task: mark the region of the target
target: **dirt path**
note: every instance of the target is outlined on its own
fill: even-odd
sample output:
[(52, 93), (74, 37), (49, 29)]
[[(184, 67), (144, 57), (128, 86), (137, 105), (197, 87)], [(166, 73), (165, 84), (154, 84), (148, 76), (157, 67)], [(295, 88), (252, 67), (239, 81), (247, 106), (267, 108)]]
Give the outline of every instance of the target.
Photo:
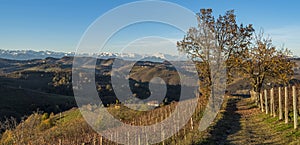
[(228, 100), (227, 105), (225, 110), (221, 110), (222, 114), (219, 120), (214, 125), (209, 132), (209, 137), (204, 144), (239, 144), (243, 145), (256, 144), (284, 144), (283, 140), (280, 137), (280, 133), (275, 131), (268, 125), (263, 122), (263, 118), (257, 116), (261, 113), (259, 109), (254, 107), (248, 98), (238, 97), (230, 97)]

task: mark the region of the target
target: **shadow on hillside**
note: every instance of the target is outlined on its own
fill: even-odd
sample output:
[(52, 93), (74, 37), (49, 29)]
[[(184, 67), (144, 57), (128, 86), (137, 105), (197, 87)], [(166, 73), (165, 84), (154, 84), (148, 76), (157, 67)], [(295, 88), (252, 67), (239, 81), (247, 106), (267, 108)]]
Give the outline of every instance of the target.
[(231, 96), (240, 97), (245, 98), (249, 98), (252, 97), (248, 94), (231, 94)]
[(235, 98), (229, 98), (228, 103), (227, 101), (227, 106), (224, 113), (223, 112), (223, 117), (215, 124), (209, 133), (210, 135), (211, 136), (199, 145), (210, 144), (230, 144), (230, 141), (228, 140), (228, 136), (233, 134), (241, 130), (241, 125), (239, 121), (241, 117), (241, 115), (236, 112), (237, 108), (237, 102), (241, 99)]
[(74, 107), (76, 107), (76, 103), (74, 97), (69, 96), (65, 96), (47, 93), (36, 90), (27, 89), (23, 88), (18, 88), (11, 86), (5, 86), (0, 84), (0, 122), (5, 121), (10, 118), (14, 118), (18, 121), (17, 122), (21, 121), (23, 117), (29, 116), (35, 112), (46, 112), (50, 114), (52, 112), (56, 114), (57, 113), (66, 111)]

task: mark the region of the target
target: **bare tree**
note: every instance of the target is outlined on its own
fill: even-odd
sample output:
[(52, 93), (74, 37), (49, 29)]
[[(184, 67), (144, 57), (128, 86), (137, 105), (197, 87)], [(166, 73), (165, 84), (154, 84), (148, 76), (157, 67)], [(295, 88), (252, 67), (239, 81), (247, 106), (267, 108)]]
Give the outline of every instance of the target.
[(252, 87), (251, 96), (258, 104), (259, 100), (259, 94), (264, 84), (273, 83), (280, 83), (287, 84), (293, 74), (293, 69), (294, 63), (289, 60), (287, 56), (291, 53), (288, 49), (282, 50), (277, 50), (275, 46), (273, 46), (272, 41), (269, 37), (265, 38), (262, 30), (259, 34), (255, 35), (252, 43), (248, 45), (247, 50), (244, 54), (244, 59), (239, 62), (241, 71), (249, 80)]
[[(237, 65), (237, 58), (241, 57), (244, 52), (246, 47), (250, 42), (252, 34), (254, 30), (251, 25), (245, 26), (245, 28), (242, 24), (238, 26), (236, 20), (236, 16), (233, 10), (227, 11), (224, 16), (220, 15), (216, 20), (212, 14), (212, 9), (201, 9), (199, 14), (197, 13), (198, 26), (190, 28), (183, 40), (177, 43), (179, 51), (187, 53), (190, 58), (196, 62), (200, 80), (200, 87), (206, 89), (201, 91), (209, 92), (210, 87), (212, 84), (212, 78), (210, 67), (210, 63), (212, 58), (218, 58), (222, 57), (222, 59), (226, 60), (226, 68), (229, 80), (231, 80)], [(215, 56), (215, 54), (219, 54), (221, 56)]]

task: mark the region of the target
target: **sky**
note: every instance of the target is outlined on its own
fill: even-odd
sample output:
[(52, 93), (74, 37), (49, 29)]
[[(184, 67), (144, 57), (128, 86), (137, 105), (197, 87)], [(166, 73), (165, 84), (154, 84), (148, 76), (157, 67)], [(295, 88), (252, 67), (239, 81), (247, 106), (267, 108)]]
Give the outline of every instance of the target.
[[(29, 49), (34, 50), (47, 50), (67, 52), (74, 52), (81, 38), (86, 30), (96, 19), (110, 10), (116, 7), (133, 1), (116, 0), (110, 1), (91, 0), (87, 1), (80, 0), (76, 1), (72, 0), (7, 0), (0, 0), (0, 49), (19, 50)], [(256, 30), (261, 29), (272, 38), (275, 45), (279, 47), (283, 45), (291, 49), (294, 54), (300, 56), (300, 8), (299, 10), (300, 1), (296, 0), (286, 1), (282, 0), (204, 0), (168, 0), (187, 8), (196, 13), (202, 8), (212, 8), (215, 15), (224, 14), (227, 10), (234, 9), (239, 23), (248, 24), (253, 24)], [(132, 38), (137, 38), (142, 33), (149, 34), (156, 33), (151, 31), (144, 31), (153, 26), (157, 32), (168, 36), (173, 40), (180, 39), (172, 33), (174, 29), (168, 29), (161, 25), (150, 26), (148, 23), (143, 25), (137, 25), (124, 31), (123, 34), (130, 34)], [(121, 33), (111, 40), (113, 41), (107, 43), (109, 48), (117, 47), (125, 44), (126, 40), (126, 36)], [(134, 29), (136, 33), (130, 33)], [(144, 39), (138, 41), (144, 41)]]

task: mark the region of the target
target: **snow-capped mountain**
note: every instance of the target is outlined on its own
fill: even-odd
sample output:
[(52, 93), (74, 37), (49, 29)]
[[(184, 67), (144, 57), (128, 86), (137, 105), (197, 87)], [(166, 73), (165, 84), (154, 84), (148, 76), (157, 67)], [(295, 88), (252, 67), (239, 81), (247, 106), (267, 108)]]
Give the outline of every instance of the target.
[[(187, 59), (186, 56), (182, 56), (166, 54), (159, 53), (151, 54), (146, 54), (128, 53), (109, 53), (105, 52), (107, 53), (100, 53), (98, 56), (97, 54), (98, 58), (108, 59), (106, 58), (117, 58), (126, 60), (137, 61), (141, 60), (145, 61), (162, 62), (165, 60), (172, 61), (181, 60), (185, 60)], [(93, 56), (95, 56), (94, 54)]]
[(24, 50), (6, 50), (0, 49), (0, 58), (10, 59), (19, 60), (39, 59), (43, 59), (49, 57), (60, 58), (66, 56), (72, 56), (75, 54), (71, 52), (69, 53), (60, 52), (56, 52), (45, 50), (47, 51), (42, 51)]
[[(138, 61), (138, 60), (157, 61), (159, 62), (165, 60), (171, 61), (174, 60), (183, 60), (187, 58), (183, 56), (180, 56), (160, 53), (152, 54), (147, 54), (127, 53), (117, 53), (107, 52), (103, 52), (99, 54), (95, 53), (89, 54), (79, 54), (81, 55), (76, 54), (77, 55), (75, 56), (80, 56), (95, 57), (103, 59), (116, 58), (127, 60)], [(67, 52), (69, 53), (61, 52), (56, 52), (45, 50), (47, 51), (43, 51), (23, 50), (6, 50), (0, 49), (0, 58), (10, 59), (19, 60), (39, 59), (43, 59), (49, 57), (57, 58), (61, 58), (65, 56), (74, 56), (75, 54), (76, 53), (72, 52)]]

